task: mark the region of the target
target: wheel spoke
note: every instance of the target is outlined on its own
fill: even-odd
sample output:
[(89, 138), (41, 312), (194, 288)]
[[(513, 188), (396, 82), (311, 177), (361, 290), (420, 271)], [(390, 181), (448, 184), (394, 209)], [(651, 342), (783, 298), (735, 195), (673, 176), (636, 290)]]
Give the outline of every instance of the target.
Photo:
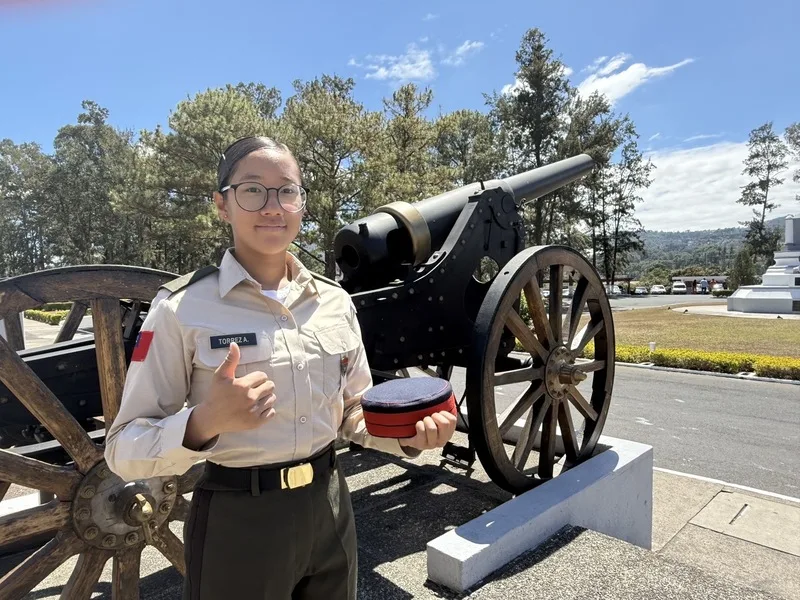
[(11, 349), (4, 339), (0, 338), (0, 378), (11, 392), (50, 432), (54, 437), (72, 457), (82, 473), (86, 472), (102, 459), (102, 452), (92, 441), (77, 421), (57, 398), (41, 381), (16, 352)]
[(522, 344), (525, 349), (533, 355), (537, 355), (541, 361), (545, 361), (547, 357), (547, 352), (537, 338), (517, 312), (512, 309), (508, 313), (506, 317), (506, 324), (513, 334)]
[(61, 528), (70, 521), (70, 503), (54, 500), (46, 504), (8, 514), (0, 518), (0, 547), (8, 543), (47, 534), (54, 534)]
[(544, 367), (540, 366), (531, 366), (525, 368), (502, 372), (495, 375), (494, 380), (495, 386), (506, 385), (517, 383), (535, 381), (543, 379), (544, 371)]
[(133, 331), (141, 311), (141, 306), (142, 302), (139, 300), (135, 300), (129, 314), (124, 330), (123, 337), (127, 339), (131, 338)]
[(9, 488), (11, 484), (10, 482), (6, 481), (0, 481), (0, 501), (2, 501)]
[(582, 336), (577, 346), (571, 344), (570, 349), (574, 357), (579, 356), (586, 346), (602, 329), (605, 321), (601, 320), (593, 324), (590, 321), (582, 330)]
[(122, 326), (119, 301), (111, 299), (96, 299), (91, 301), (96, 352), (105, 427), (107, 433), (119, 411), (126, 373), (126, 361), (122, 333)]
[(567, 393), (570, 400), (584, 417), (592, 421), (596, 421), (598, 417), (597, 413), (590, 403), (585, 399), (577, 387), (571, 385), (567, 387)]
[(0, 480), (15, 483), (22, 486), (56, 494), (61, 501), (72, 500), (75, 489), (82, 479), (81, 475), (73, 468), (53, 465), (28, 457), (19, 455), (4, 449), (0, 449)]
[(552, 401), (549, 395), (543, 395), (534, 404), (526, 419), (525, 425), (518, 440), (513, 453), (512, 461), (518, 470), (523, 470), (531, 452), (537, 435), (545, 417), (546, 411), (550, 406)]
[(531, 385), (522, 395), (516, 403), (501, 414), (498, 419), (501, 423), (499, 430), (501, 437), (504, 436), (513, 425), (544, 393), (544, 384), (541, 383), (537, 386)]
[(567, 347), (571, 348), (583, 312), (583, 308), (586, 303), (589, 289), (589, 283), (587, 278), (581, 276), (576, 286), (570, 309), (568, 335), (566, 343)]
[(549, 320), (550, 326), (553, 332), (553, 338), (558, 346), (562, 341), (562, 307), (563, 285), (563, 266), (559, 264), (550, 266), (550, 275), (549, 316)]
[(113, 558), (112, 581), (112, 600), (139, 600), (139, 590), (140, 568), (142, 546), (138, 546), (116, 553)]
[(203, 474), (205, 467), (204, 461), (196, 464), (191, 467), (183, 474), (178, 477), (178, 494), (184, 494), (190, 492), (192, 492), (197, 482)]
[(186, 570), (183, 544), (177, 536), (169, 529), (168, 525), (165, 524), (153, 537), (153, 544), (175, 567), (182, 576), (186, 576)]
[(178, 494), (175, 499), (175, 503), (170, 514), (170, 520), (175, 520), (185, 522), (188, 520), (190, 512), (191, 503), (182, 496)]
[(577, 367), (582, 371), (586, 373), (593, 372), (604, 369), (606, 365), (606, 361), (602, 360), (596, 360), (589, 362), (576, 364)]
[(544, 420), (541, 439), (538, 472), (539, 477), (550, 480), (553, 476), (553, 467), (555, 460), (555, 450), (557, 434), (558, 400), (553, 398), (547, 410)]
[(32, 554), (14, 569), (6, 574), (0, 581), (0, 598), (12, 600), (21, 599), (68, 558), (78, 553), (85, 548), (85, 544), (71, 531), (61, 533), (38, 550)]
[(55, 343), (72, 340), (87, 310), (88, 306), (85, 302), (78, 300), (73, 303), (71, 308), (55, 339)]
[(523, 291), (535, 330), (538, 338), (542, 340), (547, 340), (547, 348), (552, 349), (554, 345), (554, 340), (552, 330), (549, 326), (547, 316), (542, 298), (541, 289), (535, 277), (525, 284)]
[(2, 319), (5, 325), (6, 335), (9, 345), (14, 351), (23, 350), (25, 346), (24, 332), (21, 325), (18, 314), (14, 314)]
[(579, 448), (569, 405), (565, 402), (559, 403), (558, 422), (561, 432), (562, 441), (567, 459), (569, 463), (573, 463), (577, 462), (579, 452)]
[(89, 600), (102, 572), (104, 566), (111, 557), (113, 553), (93, 549), (82, 553), (79, 557), (71, 575), (60, 596), (60, 600)]

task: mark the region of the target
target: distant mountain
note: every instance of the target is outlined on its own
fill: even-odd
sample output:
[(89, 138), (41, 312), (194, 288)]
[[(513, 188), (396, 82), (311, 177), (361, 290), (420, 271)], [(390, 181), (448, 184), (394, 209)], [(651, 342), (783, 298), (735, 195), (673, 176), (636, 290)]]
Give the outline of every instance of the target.
[[(677, 270), (695, 266), (716, 271), (720, 274), (730, 268), (736, 255), (745, 240), (745, 227), (736, 227), (710, 230), (692, 231), (644, 231), (642, 235), (645, 246), (645, 253), (631, 261), (624, 271), (636, 279), (655, 266), (661, 265), (670, 270)], [(779, 229), (783, 232), (785, 215), (768, 220), (768, 226)]]

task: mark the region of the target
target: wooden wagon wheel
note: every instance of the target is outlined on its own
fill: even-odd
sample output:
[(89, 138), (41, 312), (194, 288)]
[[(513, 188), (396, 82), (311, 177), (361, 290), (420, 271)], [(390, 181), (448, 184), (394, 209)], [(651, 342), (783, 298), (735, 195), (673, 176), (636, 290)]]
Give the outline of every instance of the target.
[[(524, 250), (506, 264), (493, 282), (479, 310), (474, 331), (474, 342), (467, 369), (467, 401), (471, 440), (484, 467), (494, 482), (512, 493), (520, 493), (552, 478), (561, 445), (565, 459), (564, 469), (579, 463), (592, 455), (605, 422), (611, 399), (614, 373), (615, 341), (611, 309), (602, 282), (593, 267), (577, 251), (561, 246), (540, 246)], [(498, 373), (496, 367), (501, 337), (509, 331), (518, 339), (532, 359), (529, 366)], [(497, 406), (496, 387), (523, 384), (524, 390), (502, 413)], [(511, 456), (503, 440), (511, 428), (525, 418)], [(575, 284), (568, 310), (563, 314), (563, 284), (568, 281)], [(594, 358), (590, 361), (576, 361), (591, 340), (594, 344)], [(533, 324), (530, 328), (518, 311), (523, 296)], [(586, 399), (577, 386), (592, 377), (590, 398)], [(529, 464), (537, 437), (540, 441), (537, 464), (531, 468)], [(545, 280), (549, 289), (548, 308), (545, 307), (542, 291)], [(587, 324), (578, 331), (582, 319)]]
[[(0, 599), (21, 599), (70, 556), (81, 555), (60, 598), (76, 599), (89, 598), (107, 560), (113, 559), (113, 599), (138, 599), (140, 554), (148, 542), (156, 547), (184, 575), (183, 542), (168, 529), (169, 521), (186, 519), (190, 503), (181, 495), (192, 490), (200, 471), (200, 465), (180, 477), (162, 477), (126, 483), (107, 468), (102, 450), (10, 345), (0, 338), (0, 379), (57, 440), (74, 461), (64, 466), (50, 464), (6, 450), (0, 451), (0, 492), (11, 483), (55, 494), (56, 499), (48, 503), (0, 518), (0, 546), (15, 545), (30, 538), (53, 537), (0, 580)], [(149, 303), (160, 285), (176, 277), (172, 274), (148, 269), (120, 266), (87, 266), (48, 270), (0, 281), (0, 317), (6, 317), (49, 302), (77, 301), (58, 338), (71, 338), (86, 308), (91, 308), (103, 410), (106, 432), (118, 412), (127, 367), (123, 339), (139, 309), (129, 311), (130, 319), (122, 320), (121, 299)]]

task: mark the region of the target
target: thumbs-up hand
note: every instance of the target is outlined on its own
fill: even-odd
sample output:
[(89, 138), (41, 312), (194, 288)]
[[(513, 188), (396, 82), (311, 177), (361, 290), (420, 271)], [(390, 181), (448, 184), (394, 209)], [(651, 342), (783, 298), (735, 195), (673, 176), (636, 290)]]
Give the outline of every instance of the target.
[(273, 407), (275, 401), (274, 384), (264, 372), (257, 371), (238, 378), (234, 375), (240, 359), (240, 349), (236, 343), (231, 343), (227, 356), (214, 373), (209, 398), (197, 408), (204, 407), (204, 421), (209, 424), (213, 424), (213, 429), (218, 433), (242, 431), (257, 428), (276, 413)]

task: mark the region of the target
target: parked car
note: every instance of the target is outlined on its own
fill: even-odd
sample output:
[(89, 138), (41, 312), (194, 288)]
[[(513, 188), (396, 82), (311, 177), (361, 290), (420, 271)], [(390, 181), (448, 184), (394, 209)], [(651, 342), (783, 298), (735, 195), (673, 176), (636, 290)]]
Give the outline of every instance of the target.
[(722, 283), (715, 283), (712, 287), (712, 291), (717, 290), (723, 290), (724, 288), (724, 287)]
[(606, 285), (606, 293), (609, 295), (621, 295), (622, 293), (620, 286), (615, 284), (616, 285)]
[(672, 294), (683, 294), (683, 295), (687, 294), (687, 288), (685, 283), (681, 281), (675, 281), (672, 286)]
[(648, 288), (644, 286), (637, 286), (634, 291), (635, 296), (636, 295), (646, 295), (650, 292), (648, 292)]
[(650, 294), (667, 294), (665, 286), (661, 285), (653, 285), (650, 290)]

